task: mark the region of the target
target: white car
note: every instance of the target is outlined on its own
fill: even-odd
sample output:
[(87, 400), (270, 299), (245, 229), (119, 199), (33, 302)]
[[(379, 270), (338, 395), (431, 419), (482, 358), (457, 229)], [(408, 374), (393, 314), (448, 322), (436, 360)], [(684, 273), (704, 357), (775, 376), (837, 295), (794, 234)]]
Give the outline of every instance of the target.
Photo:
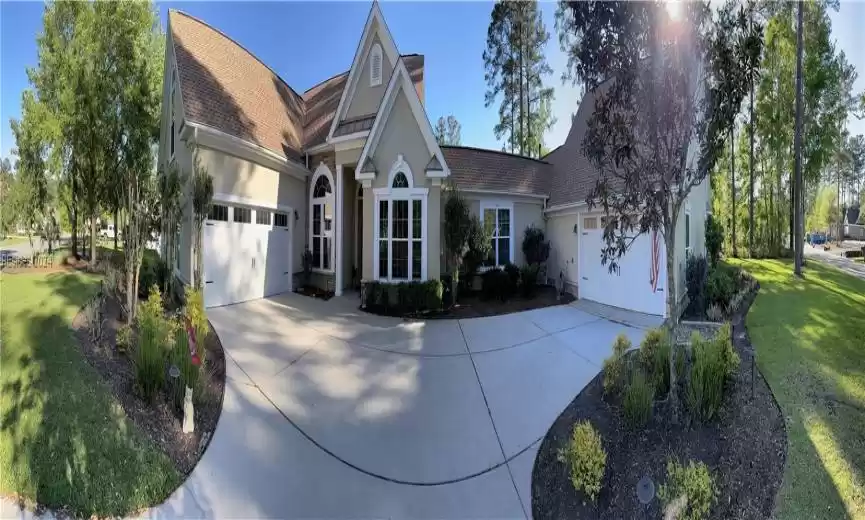
[(106, 227), (102, 228), (98, 231), (98, 235), (103, 238), (114, 238), (115, 234), (114, 224), (108, 224)]

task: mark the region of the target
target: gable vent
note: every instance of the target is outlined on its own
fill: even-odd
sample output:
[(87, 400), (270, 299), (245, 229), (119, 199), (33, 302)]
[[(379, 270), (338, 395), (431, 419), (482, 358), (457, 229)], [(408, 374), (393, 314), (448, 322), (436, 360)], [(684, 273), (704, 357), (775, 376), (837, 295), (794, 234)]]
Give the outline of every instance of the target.
[(379, 43), (375, 43), (371, 49), (370, 58), (370, 86), (377, 86), (382, 84), (382, 49)]

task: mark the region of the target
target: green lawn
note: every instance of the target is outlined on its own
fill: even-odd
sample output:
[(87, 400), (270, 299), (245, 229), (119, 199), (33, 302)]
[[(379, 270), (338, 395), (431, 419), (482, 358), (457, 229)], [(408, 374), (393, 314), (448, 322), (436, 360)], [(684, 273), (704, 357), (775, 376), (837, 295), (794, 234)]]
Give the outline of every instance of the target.
[(28, 241), (27, 237), (13, 236), (9, 236), (4, 239), (0, 239), (0, 248), (7, 247), (24, 243)]
[(778, 518), (865, 518), (865, 282), (816, 261), (809, 261), (802, 280), (793, 276), (790, 262), (773, 260), (761, 261), (732, 261), (754, 274), (761, 283), (761, 290), (747, 320), (750, 336), (756, 348), (758, 364), (769, 383), (785, 415), (789, 445), (783, 485), (779, 493), (776, 506)]
[(2, 340), (0, 383), (0, 494), (15, 494), (50, 508), (63, 508), (77, 516), (114, 516), (132, 512), (160, 502), (179, 484), (180, 477), (168, 458), (135, 429), (96, 371), (87, 363), (79, 351), (69, 325), (78, 310), (97, 288), (97, 278), (78, 273), (26, 274), (0, 277), (0, 336)]

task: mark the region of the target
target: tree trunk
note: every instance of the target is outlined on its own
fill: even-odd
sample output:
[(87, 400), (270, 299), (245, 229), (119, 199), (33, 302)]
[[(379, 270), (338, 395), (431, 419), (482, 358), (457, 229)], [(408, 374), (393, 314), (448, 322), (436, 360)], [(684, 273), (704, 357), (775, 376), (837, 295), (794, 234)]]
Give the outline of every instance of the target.
[(754, 206), (755, 202), (754, 193), (754, 125), (754, 88), (753, 71), (751, 71), (750, 105), (750, 170), (749, 174), (750, 178), (749, 197), (749, 254), (752, 259), (754, 256)]
[(672, 347), (669, 358), (670, 386), (669, 384), (668, 402), (670, 413), (670, 420), (673, 425), (678, 424), (678, 401), (675, 364), (675, 345), (674, 336), (679, 317), (675, 274), (677, 270), (675, 263), (675, 218), (673, 216), (671, 225), (665, 230), (663, 236), (665, 243), (666, 281), (666, 297), (668, 333), (670, 335)]
[(795, 246), (794, 273), (798, 276), (802, 276), (803, 230), (803, 199), (802, 194), (803, 190), (802, 163), (801, 151), (802, 145), (802, 119), (803, 101), (802, 96), (803, 70), (803, 1), (799, 0), (797, 14), (797, 57), (796, 80), (796, 118), (794, 136), (794, 162), (796, 191), (795, 204), (795, 227), (794, 234)]
[(115, 208), (114, 215), (114, 250), (117, 251), (118, 249), (118, 237), (119, 231), (121, 227), (119, 224), (119, 209)]
[(731, 229), (731, 235), (732, 255), (734, 258), (738, 257), (736, 239), (737, 241), (736, 232), (736, 195), (735, 172), (735, 161), (734, 126), (731, 126), (730, 132), (731, 148)]
[[(520, 124), (520, 135), (519, 143), (520, 155), (525, 155), (525, 144), (526, 140), (525, 123), (525, 108), (524, 103), (525, 99), (524, 80), (523, 28), (524, 24), (522, 18), (521, 11), (518, 11), (517, 25), (518, 29), (518, 43), (519, 65), (519, 102)], [(520, 8), (520, 3), (514, 4)]]
[(97, 218), (95, 210), (91, 213), (91, 219), (90, 230), (91, 234), (90, 241), (90, 265), (95, 265), (97, 256), (96, 249), (96, 243), (95, 239), (97, 234), (96, 223)]

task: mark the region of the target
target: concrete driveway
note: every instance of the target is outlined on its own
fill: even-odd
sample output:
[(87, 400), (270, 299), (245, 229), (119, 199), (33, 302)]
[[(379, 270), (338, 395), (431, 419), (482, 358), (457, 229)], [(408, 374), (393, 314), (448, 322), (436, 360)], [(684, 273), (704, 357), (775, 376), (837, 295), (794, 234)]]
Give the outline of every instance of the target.
[[(227, 354), (227, 376), (223, 412), (212, 442), (188, 481), (164, 504), (148, 512), (150, 517), (259, 517), (523, 518), (531, 515), (530, 475), (540, 440), (559, 413), (597, 373), (617, 333), (624, 332), (637, 344), (646, 331), (599, 317), (594, 307), (561, 306), (490, 318), (412, 322), (369, 315), (357, 310), (357, 296), (336, 298), (326, 302), (289, 294), (208, 311)], [(659, 319), (634, 315), (642, 325), (656, 325)]]

